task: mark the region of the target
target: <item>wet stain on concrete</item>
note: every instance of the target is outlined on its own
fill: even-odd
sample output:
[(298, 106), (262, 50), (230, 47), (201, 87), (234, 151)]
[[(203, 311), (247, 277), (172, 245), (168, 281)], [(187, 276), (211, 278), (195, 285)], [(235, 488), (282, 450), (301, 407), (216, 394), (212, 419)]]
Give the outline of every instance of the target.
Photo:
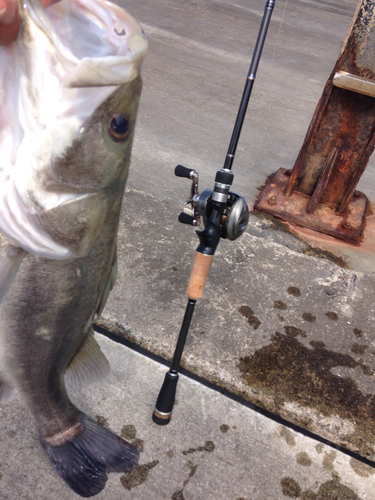
[(353, 332), (357, 338), (362, 338), (364, 335), (363, 331), (357, 328), (355, 328), (354, 327)]
[(337, 455), (335, 451), (331, 450), (333, 451), (327, 452), (324, 454), (323, 463), (323, 467), (329, 472), (333, 473), (334, 471), (334, 462), (336, 458)]
[(224, 424), (223, 423), (220, 427), (220, 431), (223, 433), (227, 433), (229, 431), (230, 427), (228, 425)]
[(261, 321), (255, 316), (253, 311), (249, 306), (245, 305), (239, 308), (239, 311), (241, 315), (247, 318), (249, 324), (256, 330), (258, 329), (261, 324)]
[(18, 432), (14, 430), (10, 430), (8, 433), (8, 436), (11, 437), (15, 437), (17, 433)]
[(159, 464), (159, 459), (154, 461), (146, 464), (136, 466), (130, 473), (125, 474), (121, 476), (120, 481), (122, 485), (126, 490), (130, 490), (133, 488), (142, 484), (147, 480), (149, 472), (157, 465)]
[(285, 320), (286, 319), (282, 316), (278, 314), (278, 317), (281, 322), (284, 322)]
[(337, 314), (337, 313), (330, 311), (331, 312), (327, 312), (326, 315), (327, 318), (333, 321), (337, 321), (339, 318)]
[(3, 475), (2, 471), (1, 473), (0, 471), (0, 481), (2, 479)]
[[(271, 336), (271, 343), (261, 348), (252, 355), (240, 358), (238, 367), (242, 375), (243, 382), (255, 390), (260, 390), (266, 397), (261, 404), (266, 410), (279, 413), (280, 409), (276, 403), (276, 399), (291, 402), (295, 402), (305, 407), (314, 408), (324, 416), (338, 416), (355, 424), (356, 432), (347, 437), (352, 444), (363, 455), (373, 460), (375, 451), (374, 435), (375, 431), (375, 396), (371, 394), (363, 394), (353, 379), (346, 377), (339, 377), (330, 371), (335, 367), (343, 367), (354, 368), (360, 366), (365, 374), (372, 372), (363, 362), (356, 361), (352, 356), (331, 351), (326, 348), (323, 342), (315, 341), (310, 342), (312, 349), (301, 344), (291, 331), (286, 329), (286, 335), (277, 332)], [(304, 426), (309, 429), (307, 421)]]
[(171, 499), (172, 500), (185, 500), (185, 498), (183, 493), (180, 489), (179, 491), (175, 491), (172, 496)]
[(136, 447), (139, 452), (140, 453), (144, 451), (144, 441), (141, 439), (135, 439), (131, 441), (131, 444), (135, 447)]
[(190, 459), (187, 463), (187, 465), (190, 470), (188, 478), (184, 481), (183, 488), (184, 489), (190, 480), (196, 472), (198, 467), (199, 466), (195, 465), (194, 464)]
[(287, 309), (287, 305), (283, 302), (281, 300), (278, 300), (274, 301), (274, 308), (277, 309), (281, 310), (285, 310)]
[(144, 451), (144, 440), (136, 438), (136, 434), (137, 432), (135, 426), (130, 424), (131, 425), (126, 425), (122, 427), (121, 433), (121, 437), (126, 440), (127, 440), (134, 446), (135, 446), (140, 453)]
[(183, 493), (184, 488), (186, 487), (190, 480), (196, 472), (198, 467), (198, 466), (194, 464), (190, 459), (187, 463), (187, 466), (190, 470), (189, 474), (186, 480), (184, 481), (182, 489), (177, 491), (172, 494), (171, 500), (185, 500)]
[(323, 452), (324, 446), (322, 443), (320, 443), (315, 446), (315, 447), (318, 454), (321, 454)]
[(108, 427), (108, 422), (107, 418), (104, 417), (99, 415), (96, 415), (95, 418), (97, 423), (102, 426), (104, 427)]
[(299, 297), (301, 296), (301, 292), (299, 288), (291, 286), (287, 289), (287, 293), (295, 297)]
[(356, 354), (363, 355), (368, 347), (367, 345), (363, 345), (355, 343), (353, 343), (353, 344), (351, 347), (351, 351)]
[(185, 500), (185, 498), (182, 491), (180, 490), (178, 491), (177, 491), (172, 495), (171, 500)]
[(321, 484), (317, 493), (311, 490), (302, 491), (300, 485), (293, 479), (289, 477), (286, 477), (281, 480), (281, 486), (284, 496), (291, 498), (298, 498), (301, 500), (361, 500), (355, 492), (341, 483), (339, 478), (335, 477), (331, 480)]
[(300, 336), (304, 338), (308, 337), (307, 336), (306, 332), (301, 329), (297, 328), (293, 326), (284, 326), (284, 329), (286, 334), (291, 337), (295, 337)]
[(341, 483), (339, 477), (335, 477), (331, 480), (326, 482), (321, 485), (317, 494), (315, 497), (311, 497), (311, 500), (329, 499), (332, 500), (360, 500), (360, 497), (352, 490), (346, 486)]
[(191, 448), (187, 450), (182, 451), (183, 454), (185, 455), (192, 454), (192, 453), (205, 451), (210, 452), (214, 451), (215, 447), (214, 443), (211, 441), (206, 441), (204, 445), (197, 448)]
[(124, 425), (121, 431), (121, 437), (126, 440), (130, 440), (135, 438), (136, 436), (136, 429), (134, 425)]
[(324, 259), (328, 261), (333, 262), (337, 265), (343, 268), (348, 268), (348, 266), (344, 260), (340, 257), (335, 256), (333, 253), (316, 248), (310, 247), (300, 252), (304, 254), (315, 257)]
[(353, 458), (351, 458), (349, 463), (354, 472), (359, 476), (364, 477), (369, 477), (375, 474), (375, 468), (368, 465)]
[(284, 477), (281, 481), (280, 485), (281, 484), (283, 495), (292, 498), (299, 498), (301, 494), (301, 488), (299, 484), (293, 479), (289, 477)]
[(174, 451), (172, 450), (167, 450), (166, 454), (169, 458), (173, 458), (174, 455)]
[(303, 466), (308, 467), (312, 465), (312, 461), (308, 454), (305, 452), (301, 452), (296, 455), (296, 460), (298, 464)]
[(316, 319), (316, 315), (315, 317), (312, 313), (306, 312), (304, 314), (303, 312), (302, 318), (306, 321), (310, 323), (313, 323)]
[(296, 443), (295, 437), (293, 433), (286, 427), (284, 426), (280, 426), (279, 429), (279, 436), (283, 439), (284, 439), (287, 444), (291, 447), (294, 447)]

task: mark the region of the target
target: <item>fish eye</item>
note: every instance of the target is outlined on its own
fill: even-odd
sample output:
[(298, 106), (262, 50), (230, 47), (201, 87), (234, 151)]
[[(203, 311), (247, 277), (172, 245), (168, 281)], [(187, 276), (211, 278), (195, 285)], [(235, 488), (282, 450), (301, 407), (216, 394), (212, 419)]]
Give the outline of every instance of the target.
[(109, 118), (107, 127), (109, 135), (113, 141), (117, 142), (121, 142), (125, 140), (129, 132), (129, 118), (127, 114), (119, 113), (113, 115)]

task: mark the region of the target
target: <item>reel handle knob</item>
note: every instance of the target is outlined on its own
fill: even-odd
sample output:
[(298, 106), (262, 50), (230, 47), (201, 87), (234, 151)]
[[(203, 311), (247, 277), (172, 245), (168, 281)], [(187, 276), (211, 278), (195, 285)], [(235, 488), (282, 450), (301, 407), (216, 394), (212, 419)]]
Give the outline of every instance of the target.
[(193, 225), (194, 225), (194, 217), (193, 217), (189, 215), (184, 212), (181, 212), (178, 218), (178, 221), (184, 224)]
[(193, 178), (191, 176), (191, 172), (196, 172), (192, 169), (190, 169), (181, 165), (177, 165), (174, 172), (176, 176), (180, 177), (184, 177), (189, 179)]

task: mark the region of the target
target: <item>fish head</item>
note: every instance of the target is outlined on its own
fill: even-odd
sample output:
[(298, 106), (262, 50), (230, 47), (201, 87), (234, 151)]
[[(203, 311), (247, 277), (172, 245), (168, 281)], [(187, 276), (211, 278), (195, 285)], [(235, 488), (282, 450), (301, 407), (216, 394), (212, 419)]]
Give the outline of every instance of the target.
[(133, 80), (121, 86), (117, 89), (97, 107), (90, 117), (77, 125), (77, 129), (73, 133), (73, 141), (61, 154), (53, 156), (44, 171), (44, 185), (47, 190), (55, 192), (60, 189), (64, 190), (68, 188), (72, 191), (83, 192), (94, 192), (112, 187), (123, 186), (128, 173), (130, 158), (141, 88), (141, 80), (139, 76)]
[(122, 195), (128, 171), (141, 87), (140, 67), (147, 48), (147, 41), (139, 24), (120, 7), (104, 0), (62, 0), (44, 10), (39, 0), (23, 0), (20, 4), (21, 29), (17, 41), (0, 53), (0, 76), (3, 85), (0, 94), (0, 231), (24, 250), (38, 256), (54, 259), (64, 259), (87, 254), (111, 207)]

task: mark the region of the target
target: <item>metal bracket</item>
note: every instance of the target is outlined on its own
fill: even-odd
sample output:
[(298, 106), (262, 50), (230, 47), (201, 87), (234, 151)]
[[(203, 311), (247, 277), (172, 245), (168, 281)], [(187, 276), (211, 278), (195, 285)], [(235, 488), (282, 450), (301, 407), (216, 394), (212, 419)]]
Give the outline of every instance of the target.
[(287, 187), (290, 180), (291, 171), (281, 168), (273, 175), (256, 201), (254, 209), (270, 213), (282, 219), (329, 235), (343, 240), (350, 243), (357, 243), (362, 233), (365, 222), (365, 217), (368, 200), (364, 194), (358, 191), (355, 191), (348, 205), (347, 211), (343, 214), (336, 213), (334, 209), (326, 204), (319, 204), (312, 213), (308, 213), (308, 207), (312, 199), (311, 197), (294, 190), (290, 197), (286, 196)]

